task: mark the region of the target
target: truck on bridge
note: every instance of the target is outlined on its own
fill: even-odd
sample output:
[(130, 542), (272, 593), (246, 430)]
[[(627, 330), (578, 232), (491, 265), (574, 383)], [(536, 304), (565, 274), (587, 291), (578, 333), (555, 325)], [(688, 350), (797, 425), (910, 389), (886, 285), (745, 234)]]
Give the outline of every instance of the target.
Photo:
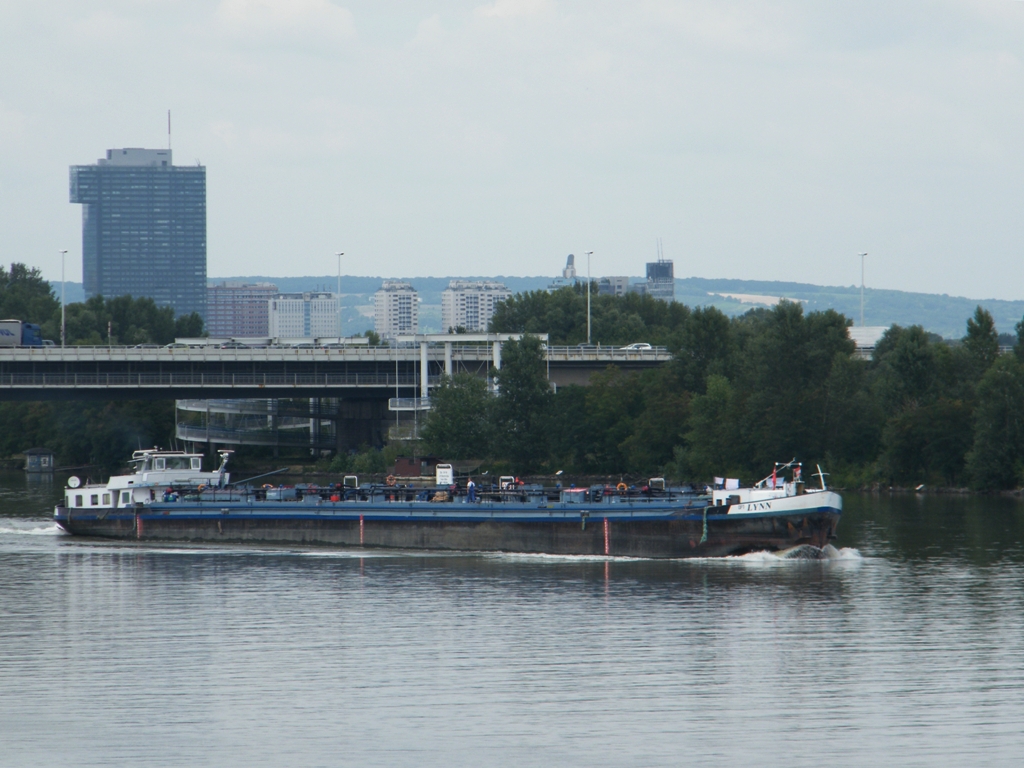
[(40, 325), (14, 320), (1, 320), (0, 325), (0, 347), (16, 347), (20, 346), (31, 347), (39, 347), (44, 346)]

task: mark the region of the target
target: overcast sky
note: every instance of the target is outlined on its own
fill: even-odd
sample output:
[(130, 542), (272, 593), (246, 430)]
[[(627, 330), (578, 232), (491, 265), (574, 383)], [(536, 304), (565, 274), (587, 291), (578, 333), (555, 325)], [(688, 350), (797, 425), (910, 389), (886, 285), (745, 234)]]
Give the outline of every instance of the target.
[(343, 272), (362, 275), (557, 274), (569, 252), (593, 251), (593, 274), (641, 274), (660, 237), (678, 276), (778, 279), (845, 285), (860, 283), (859, 252), (868, 251), (868, 286), (1009, 299), (1024, 299), (1024, 2), (910, 1), (707, 2), (524, 0), (452, 2), (332, 0), (0, 0), (0, 260), (26, 262), (59, 279), (59, 248), (69, 248), (68, 278), (81, 279), (81, 208), (68, 202), (68, 165), (93, 163), (111, 147), (166, 147), (166, 109), (172, 109), (174, 162), (207, 165), (209, 276), (334, 274), (337, 250), (346, 251)]

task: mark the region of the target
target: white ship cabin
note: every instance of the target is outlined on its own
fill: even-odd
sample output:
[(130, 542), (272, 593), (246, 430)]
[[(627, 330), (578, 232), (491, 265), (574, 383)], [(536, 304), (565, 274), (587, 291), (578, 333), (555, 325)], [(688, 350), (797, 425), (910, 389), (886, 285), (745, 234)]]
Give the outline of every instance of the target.
[[(721, 488), (716, 486), (712, 491), (712, 504), (716, 506), (729, 506), (803, 495), (808, 492), (816, 492), (818, 489), (807, 489), (802, 478), (802, 466), (793, 462), (784, 464), (778, 463), (772, 474), (764, 478), (752, 487), (740, 488), (737, 480), (725, 479)], [(784, 471), (792, 468), (791, 480), (786, 481)]]
[(226, 472), (226, 466), (232, 451), (220, 451), (221, 462), (217, 471), (207, 472), (202, 471), (202, 454), (192, 454), (179, 451), (167, 451), (154, 448), (134, 452), (130, 463), (134, 471), (130, 474), (112, 476), (106, 484), (82, 484), (77, 477), (70, 477), (65, 493), (65, 506), (69, 509), (111, 509), (160, 501), (175, 493), (174, 489), (185, 487), (200, 489), (204, 487), (222, 487), (230, 481), (230, 474)]

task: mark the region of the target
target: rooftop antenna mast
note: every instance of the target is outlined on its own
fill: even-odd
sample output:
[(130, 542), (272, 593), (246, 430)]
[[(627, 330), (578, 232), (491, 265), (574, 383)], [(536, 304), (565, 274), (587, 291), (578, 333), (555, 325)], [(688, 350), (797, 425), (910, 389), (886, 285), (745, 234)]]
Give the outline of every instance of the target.
[(168, 109), (167, 114), (167, 130), (168, 146), (168, 150), (171, 150), (171, 111), (172, 110)]

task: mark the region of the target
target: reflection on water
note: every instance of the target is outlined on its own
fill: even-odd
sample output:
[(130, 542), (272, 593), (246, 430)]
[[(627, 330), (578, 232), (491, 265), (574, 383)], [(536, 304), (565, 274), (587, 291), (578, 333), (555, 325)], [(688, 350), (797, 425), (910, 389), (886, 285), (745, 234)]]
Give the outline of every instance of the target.
[(763, 554), (720, 560), (666, 562), (506, 555), (453, 556), (270, 547), (155, 545), (82, 540), (57, 534), (46, 516), (59, 488), (30, 487), (13, 475), (0, 481), (0, 761), (5, 765), (586, 765), (1013, 765), (1024, 752), (1024, 555), (1021, 504), (1003, 499), (848, 497), (836, 556), (826, 561), (789, 561)]

